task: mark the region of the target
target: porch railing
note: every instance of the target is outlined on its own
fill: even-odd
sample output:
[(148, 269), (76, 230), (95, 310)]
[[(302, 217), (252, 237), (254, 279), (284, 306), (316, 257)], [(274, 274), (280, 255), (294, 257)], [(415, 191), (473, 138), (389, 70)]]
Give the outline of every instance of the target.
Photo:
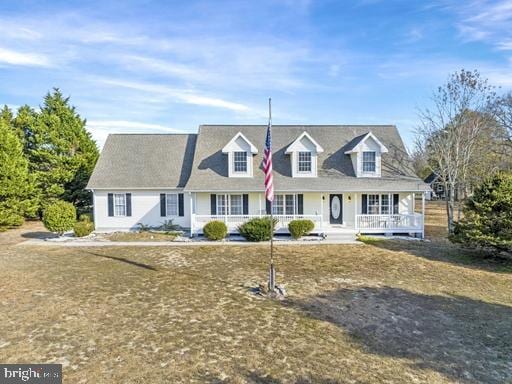
[(423, 215), (414, 213), (416, 214), (404, 214), (382, 215), (356, 215), (356, 229), (363, 231), (395, 230), (405, 231), (408, 230), (414, 231), (423, 230)]
[[(200, 215), (194, 214), (192, 217), (193, 223), (193, 227), (196, 233), (201, 232), (205, 224), (213, 220), (223, 221), (230, 231), (236, 231), (238, 226), (254, 218), (266, 217), (266, 215)], [(276, 232), (287, 227), (290, 221), (298, 219), (307, 219), (312, 220), (315, 225), (315, 229), (319, 229), (322, 228), (323, 222), (321, 215), (272, 215), (277, 221), (275, 228)]]

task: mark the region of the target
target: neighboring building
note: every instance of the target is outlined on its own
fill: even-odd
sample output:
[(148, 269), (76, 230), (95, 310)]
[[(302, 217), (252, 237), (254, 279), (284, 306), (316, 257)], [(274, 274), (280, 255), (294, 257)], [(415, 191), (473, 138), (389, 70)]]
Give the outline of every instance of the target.
[(431, 191), (427, 192), (426, 197), (428, 200), (439, 199), (444, 200), (446, 197), (446, 193), (444, 185), (440, 179), (440, 176), (433, 172), (423, 181), (431, 187)]
[[(200, 234), (204, 225), (210, 220), (217, 219), (225, 221), (231, 232), (236, 232), (238, 225), (253, 217), (263, 216), (270, 213), (270, 208), (264, 197), (264, 175), (261, 168), (266, 126), (201, 125), (198, 134), (117, 134), (109, 136), (88, 185), (94, 196), (94, 218), (97, 231), (134, 230), (138, 223), (156, 226), (169, 219), (196, 234)], [(275, 200), (273, 206), (274, 215), (278, 219), (277, 232), (287, 232), (287, 223), (296, 218), (307, 218), (315, 222), (315, 233), (409, 233), (424, 236), (423, 215), (415, 211), (415, 194), (423, 195), (430, 188), (414, 174), (409, 157), (395, 126), (284, 126), (274, 125), (272, 132)]]

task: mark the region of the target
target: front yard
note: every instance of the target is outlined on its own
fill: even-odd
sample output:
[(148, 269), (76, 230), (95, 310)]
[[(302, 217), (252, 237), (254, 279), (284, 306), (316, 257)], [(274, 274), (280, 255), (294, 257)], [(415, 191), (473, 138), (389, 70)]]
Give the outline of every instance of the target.
[(380, 241), (365, 245), (277, 246), (278, 280), (286, 285), (288, 296), (283, 302), (271, 301), (255, 295), (251, 290), (265, 279), (268, 246), (124, 247), (81, 248), (16, 245), (23, 237), (37, 236), (37, 225), (30, 224), (27, 233), (10, 231), (0, 234), (0, 362), (63, 362), (65, 383), (168, 383), (172, 382), (255, 383), (396, 383), (428, 382), (501, 383), (512, 381), (512, 263), (490, 259), (482, 260), (473, 252), (463, 251), (440, 238), (430, 243)]

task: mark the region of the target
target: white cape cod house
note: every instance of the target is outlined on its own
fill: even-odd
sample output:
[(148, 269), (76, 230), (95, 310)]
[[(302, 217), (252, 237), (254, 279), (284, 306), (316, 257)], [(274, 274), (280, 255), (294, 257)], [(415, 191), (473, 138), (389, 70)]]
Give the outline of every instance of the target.
[[(88, 185), (94, 196), (94, 221), (98, 232), (136, 229), (139, 223), (157, 227), (168, 219), (189, 230), (192, 235), (201, 234), (203, 226), (212, 219), (225, 221), (231, 232), (236, 232), (238, 225), (252, 218), (270, 214), (270, 208), (264, 197), (264, 174), (261, 167), (266, 129), (265, 125), (201, 125), (197, 134), (114, 134), (109, 136)], [(316, 233), (403, 233), (424, 236), (423, 210), (424, 193), (430, 189), (412, 170), (410, 159), (395, 126), (348, 126), (334, 125), (324, 126), (274, 125), (272, 132), (275, 200), (273, 206), (274, 216), (278, 219), (277, 232), (285, 232), (289, 221), (298, 218), (312, 219)], [(422, 207), (414, 207), (417, 195), (422, 195)]]

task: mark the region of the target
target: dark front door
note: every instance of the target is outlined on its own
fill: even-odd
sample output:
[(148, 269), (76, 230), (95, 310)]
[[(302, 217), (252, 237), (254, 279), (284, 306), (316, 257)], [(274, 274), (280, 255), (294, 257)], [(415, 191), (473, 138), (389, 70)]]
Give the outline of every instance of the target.
[(329, 203), (330, 211), (330, 223), (333, 224), (342, 224), (343, 220), (343, 195), (341, 194), (330, 194), (330, 199), (329, 197), (330, 205)]

